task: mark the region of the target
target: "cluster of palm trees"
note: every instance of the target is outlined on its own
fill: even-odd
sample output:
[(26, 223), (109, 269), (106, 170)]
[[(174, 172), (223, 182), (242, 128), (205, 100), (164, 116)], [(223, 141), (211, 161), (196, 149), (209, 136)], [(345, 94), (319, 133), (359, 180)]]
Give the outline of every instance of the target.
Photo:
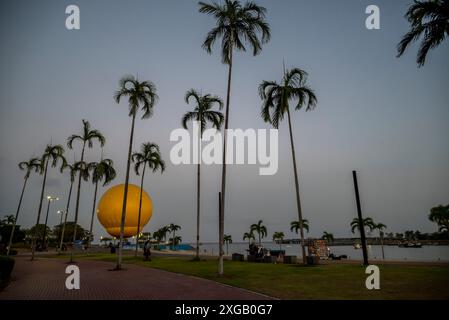
[[(86, 146), (91, 149), (95, 140), (97, 140), (103, 148), (106, 140), (99, 130), (91, 129), (89, 121), (83, 120), (82, 134), (75, 134), (70, 136), (67, 141), (67, 145), (69, 149), (73, 149), (75, 141), (80, 141), (82, 145), (80, 160), (71, 164), (68, 163), (64, 155), (65, 151), (64, 146), (50, 144), (46, 146), (42, 156), (38, 158), (34, 157), (27, 161), (19, 163), (19, 168), (26, 171), (24, 181), (18, 207), (16, 212), (15, 221), (17, 221), (19, 214), (27, 181), (33, 171), (43, 176), (34, 235), (32, 238), (32, 260), (34, 259), (37, 236), (37, 227), (40, 221), (47, 180), (47, 176), (50, 168), (58, 168), (62, 174), (67, 168), (70, 174), (70, 185), (66, 208), (68, 213), (73, 186), (77, 173), (78, 175), (78, 184), (76, 202), (73, 243), (76, 239), (76, 229), (78, 218), (81, 184), (82, 180), (88, 181), (92, 173), (92, 181), (95, 187), (92, 215), (89, 234), (92, 234), (93, 221), (98, 189), (98, 183), (104, 180), (103, 185), (106, 185), (114, 179), (116, 175), (112, 160), (101, 157), (101, 161), (87, 163), (84, 159)], [(61, 239), (63, 238), (66, 220), (65, 219)], [(13, 234), (15, 227), (13, 230), (8, 248), (10, 248)], [(88, 242), (90, 244), (90, 236)], [(60, 246), (62, 246), (62, 240)]]
[[(267, 228), (263, 223), (263, 220), (260, 220), (256, 223), (251, 225), (249, 231), (243, 234), (243, 241), (248, 240), (249, 244), (252, 240), (256, 241), (255, 234), (257, 232), (258, 239), (258, 243), (261, 244), (263, 238), (267, 237), (268, 233)], [(302, 228), (309, 232), (309, 223), (307, 219), (302, 219), (302, 221), (292, 221), (290, 224), (290, 231), (295, 232), (297, 235), (301, 228)], [(285, 236), (284, 232), (278, 231), (273, 232), (273, 241), (278, 241), (278, 240), (282, 242)]]
[(379, 222), (379, 223), (374, 222), (374, 221), (371, 217), (367, 217), (360, 220), (357, 218), (353, 219), (350, 224), (352, 233), (355, 233), (355, 230), (359, 230), (359, 233), (362, 228), (364, 228), (371, 232), (375, 230), (378, 230), (379, 234), (380, 242), (381, 240), (382, 256), (384, 260), (385, 258), (383, 240), (384, 234), (384, 230), (388, 227), (384, 224)]
[(182, 242), (182, 237), (178, 235), (176, 235), (176, 232), (180, 230), (181, 228), (182, 227), (176, 224), (172, 223), (170, 224), (162, 227), (153, 232), (152, 236), (157, 242), (159, 244), (162, 242), (166, 243), (167, 241), (167, 234), (171, 234), (171, 236), (168, 240), (168, 241), (172, 248), (172, 250), (175, 250), (176, 246), (177, 245)]

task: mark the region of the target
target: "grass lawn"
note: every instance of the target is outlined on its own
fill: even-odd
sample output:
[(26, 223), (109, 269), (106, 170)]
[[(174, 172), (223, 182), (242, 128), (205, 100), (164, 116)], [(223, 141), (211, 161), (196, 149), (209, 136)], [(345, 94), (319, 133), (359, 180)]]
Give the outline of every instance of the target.
[[(191, 261), (189, 257), (152, 257), (152, 262), (144, 262), (141, 257), (124, 256), (124, 263), (130, 263), (208, 279), (230, 285), (247, 289), (283, 299), (449, 299), (449, 268), (439, 266), (379, 265), (381, 290), (367, 290), (365, 286), (366, 275), (364, 266), (352, 264), (332, 264), (308, 267), (297, 265), (271, 264), (225, 261), (225, 274), (222, 278), (217, 276), (217, 262), (214, 258), (200, 261)], [(92, 254), (83, 256), (77, 256), (76, 259), (90, 259), (115, 262), (116, 257), (109, 254)]]

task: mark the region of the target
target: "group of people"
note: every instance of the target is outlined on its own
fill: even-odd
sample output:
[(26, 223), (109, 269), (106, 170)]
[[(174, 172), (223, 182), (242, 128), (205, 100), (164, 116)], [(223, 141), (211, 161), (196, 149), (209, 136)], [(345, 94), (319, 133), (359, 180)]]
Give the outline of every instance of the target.
[(269, 254), (268, 253), (269, 251), (261, 245), (253, 243), (252, 242), (249, 246), (249, 250), (247, 250), (250, 256), (254, 256), (256, 259), (256, 260), (265, 258), (263, 257)]
[[(150, 259), (151, 253), (151, 245), (150, 240), (148, 240), (144, 243), (143, 250), (143, 254), (145, 258), (145, 261), (151, 261), (151, 257)], [(111, 254), (115, 254), (116, 250), (116, 247), (110, 242), (108, 246), (110, 248), (110, 252)]]

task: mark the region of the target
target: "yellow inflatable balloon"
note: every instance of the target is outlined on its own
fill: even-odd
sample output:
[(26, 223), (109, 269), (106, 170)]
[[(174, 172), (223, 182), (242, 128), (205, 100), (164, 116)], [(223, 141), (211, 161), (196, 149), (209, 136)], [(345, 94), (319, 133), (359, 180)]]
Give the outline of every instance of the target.
[[(120, 237), (120, 232), (121, 218), (125, 184), (121, 184), (112, 187), (104, 193), (97, 207), (97, 218), (111, 236), (116, 237)], [(140, 192), (141, 189), (137, 186), (129, 183), (128, 188), (127, 204), (124, 234), (125, 238), (137, 235), (149, 221), (151, 219), (153, 208), (152, 201), (148, 194), (143, 189), (142, 196), (142, 202), (140, 224), (140, 230), (137, 230)]]

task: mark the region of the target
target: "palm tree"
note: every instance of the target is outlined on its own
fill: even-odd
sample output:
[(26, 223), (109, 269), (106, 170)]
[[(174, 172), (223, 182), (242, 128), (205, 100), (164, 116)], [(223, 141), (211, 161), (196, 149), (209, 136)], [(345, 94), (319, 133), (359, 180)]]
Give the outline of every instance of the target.
[(279, 241), (280, 249), (281, 251), (282, 249), (282, 242), (285, 236), (283, 232), (274, 232), (273, 237), (273, 241), (274, 241), (278, 240)]
[(75, 213), (74, 231), (73, 236), (73, 241), (70, 261), (73, 262), (73, 252), (74, 246), (76, 239), (77, 226), (79, 210), (80, 198), (81, 191), (82, 173), (84, 174), (83, 178), (87, 181), (85, 178), (85, 170), (87, 169), (87, 165), (84, 161), (85, 149), (87, 143), (88, 148), (93, 148), (93, 143), (96, 139), (100, 144), (102, 148), (105, 144), (106, 140), (102, 133), (99, 131), (91, 128), (89, 121), (82, 119), (83, 126), (81, 135), (74, 134), (69, 137), (68, 136), (67, 145), (70, 149), (73, 149), (73, 143), (79, 140), (82, 144), (81, 156), (78, 165), (78, 171), (80, 171), (78, 182), (76, 202)]
[[(176, 239), (176, 231), (180, 230), (181, 228), (180, 226), (172, 223), (168, 226), (168, 231), (173, 233), (172, 239)], [(172, 250), (175, 250), (175, 246), (173, 240), (172, 242), (172, 246), (173, 244)]]
[(60, 242), (59, 249), (59, 253), (61, 252), (62, 248), (65, 231), (69, 209), (71, 198), (72, 191), (77, 171), (74, 165), (66, 164), (64, 170), (67, 168), (69, 170), (70, 180), (70, 186), (68, 196), (65, 213), (64, 223), (62, 227), (61, 237)]
[(245, 232), (243, 236), (243, 240), (248, 240), (248, 243), (250, 246), (251, 240), (255, 240), (255, 237), (253, 232), (251, 231), (249, 232)]
[(161, 231), (161, 229), (154, 231), (153, 233), (153, 237), (157, 242), (158, 245), (160, 245), (160, 243), (164, 237)]
[(379, 232), (379, 236), (381, 243), (382, 255), (382, 259), (385, 260), (384, 248), (383, 239), (384, 234), (383, 230), (387, 228), (387, 227), (385, 224), (381, 223), (374, 223), (373, 225), (373, 229), (377, 229)]
[(43, 179), (41, 192), (40, 197), (37, 217), (35, 230), (32, 242), (32, 253), (31, 260), (34, 260), (36, 242), (37, 234), (37, 227), (39, 224), (42, 209), (42, 205), (45, 191), (47, 174), (48, 170), (48, 166), (50, 162), (52, 167), (56, 167), (59, 162), (63, 162), (60, 168), (61, 173), (66, 164), (66, 160), (64, 156), (64, 150), (63, 146), (59, 145), (52, 145), (47, 145), (43, 154), (40, 161), (41, 166), (40, 173), (43, 174)]
[[(375, 227), (375, 224), (372, 218), (368, 217), (366, 218), (364, 218), (362, 222), (363, 226), (364, 227), (369, 229), (369, 231), (373, 231)], [(358, 218), (354, 218), (351, 223), (351, 232), (354, 233), (356, 229), (360, 231), (361, 229), (360, 225), (359, 220)]]
[[(303, 222), (299, 186), (299, 177), (296, 160), (289, 104), (289, 100), (297, 100), (295, 110), (301, 110), (304, 106), (306, 111), (313, 110), (317, 103), (317, 99), (314, 92), (307, 86), (307, 73), (299, 68), (285, 71), (281, 84), (274, 81), (263, 81), (259, 87), (259, 92), (260, 96), (263, 101), (261, 115), (264, 121), (271, 124), (277, 129), (286, 112), (287, 114), (289, 128), (292, 157), (295, 181), (296, 197), (298, 216), (298, 221)], [(306, 262), (303, 226), (300, 226), (301, 247), (304, 265)]]
[(417, 56), (417, 63), (419, 68), (425, 64), (427, 55), (430, 49), (433, 49), (440, 45), (449, 34), (449, 0), (442, 0), (420, 1), (415, 0), (413, 4), (409, 8), (405, 16), (411, 25), (410, 31), (404, 35), (397, 47), (398, 53), (398, 57), (402, 56), (407, 48), (411, 43), (417, 41), (422, 35), (423, 37)]
[(167, 241), (167, 233), (171, 232), (170, 231), (170, 227), (168, 226), (165, 226), (161, 227), (158, 231), (161, 235), (161, 236), (164, 240), (165, 244)]
[(224, 118), (222, 112), (211, 110), (216, 103), (221, 111), (223, 104), (222, 100), (218, 97), (207, 94), (203, 96), (193, 89), (190, 89), (185, 96), (185, 101), (188, 105), (190, 98), (194, 98), (195, 105), (194, 110), (186, 113), (182, 119), (182, 124), (185, 129), (187, 129), (187, 121), (194, 120), (200, 123), (198, 139), (198, 153), (197, 176), (197, 224), (196, 247), (196, 259), (199, 259), (200, 219), (200, 188), (201, 148), (200, 149), (202, 136), (208, 122), (212, 122), (213, 127), (220, 131)]
[(267, 236), (267, 228), (263, 225), (263, 221), (261, 220), (259, 220), (257, 224), (252, 224), (250, 227), (250, 229), (252, 233), (257, 232), (258, 234), (259, 245), (260, 243), (261, 245), (261, 239)]
[(307, 234), (309, 231), (309, 223), (307, 219), (302, 219), (300, 223), (299, 221), (292, 221), (290, 225), (290, 231), (295, 232), (297, 235), (298, 233), (298, 232), (301, 228), (301, 223), (302, 221), (302, 228), (306, 230)]
[[(147, 165), (154, 172), (160, 170), (162, 175), (165, 169), (165, 162), (162, 160), (158, 144), (148, 142), (141, 145), (141, 153), (135, 152), (132, 156), (132, 160), (135, 164), (135, 173), (139, 176), (140, 166), (143, 166), (142, 172), (140, 193), (139, 202), (138, 219), (137, 234), (137, 238), (140, 232), (140, 222), (141, 214), (142, 198), (145, 169)], [(138, 241), (136, 241), (135, 257), (137, 255), (138, 245)]]
[[(202, 46), (210, 55), (212, 52), (212, 48), (216, 40), (221, 38), (221, 54), (222, 62), (228, 65), (227, 90), (225, 125), (225, 132), (227, 132), (229, 121), (229, 116), (232, 72), (233, 64), (233, 50), (246, 52), (245, 41), (252, 48), (252, 52), (254, 56), (260, 53), (262, 49), (262, 44), (268, 42), (270, 38), (270, 28), (268, 24), (265, 20), (266, 9), (250, 1), (243, 5), (237, 0), (225, 0), (223, 4), (199, 2), (200, 7), (199, 12), (211, 15), (217, 20), (216, 25), (213, 29), (209, 31)], [(226, 153), (227, 141), (225, 133), (223, 144), (223, 152), (221, 201), (219, 223), (219, 275), (223, 275), (223, 251), (225, 198), (226, 176)]]
[(328, 233), (327, 231), (324, 231), (322, 237), (321, 237), (322, 239), (327, 241), (328, 243), (332, 243), (334, 241), (334, 237), (332, 233)]
[(88, 164), (88, 170), (92, 170), (92, 181), (95, 185), (94, 197), (90, 227), (89, 232), (89, 238), (87, 244), (87, 246), (89, 249), (92, 235), (94, 217), (97, 197), (98, 185), (100, 181), (104, 180), (103, 185), (104, 187), (116, 178), (116, 172), (113, 166), (113, 161), (110, 159), (102, 159), (99, 163), (93, 162)]
[(19, 201), (11, 232), (9, 242), (7, 249), (7, 256), (9, 256), (10, 250), (12, 245), (14, 233), (19, 214), (22, 202), (25, 189), (29, 178), (31, 173), (33, 170), (38, 173), (41, 173), (42, 169), (41, 161), (37, 158), (32, 158), (28, 161), (20, 162), (18, 165), (21, 171), (22, 170), (26, 170), (25, 176), (24, 177), (24, 181)]
[(441, 205), (431, 208), (430, 213), (428, 217), (430, 221), (437, 223), (440, 232), (444, 231), (449, 232), (449, 205), (443, 206), (444, 205)]
[(182, 238), (181, 236), (176, 236), (171, 238), (170, 237), (169, 242), (173, 245), (171, 246), (175, 246), (179, 244), (180, 242), (181, 244)]
[(224, 242), (226, 245), (226, 255), (230, 254), (228, 252), (228, 246), (231, 242), (232, 244), (232, 236), (230, 235), (226, 235), (225, 233), (224, 238)]
[(129, 175), (131, 162), (133, 138), (134, 134), (135, 119), (140, 105), (143, 112), (142, 119), (146, 119), (152, 116), (153, 112), (153, 108), (156, 102), (158, 97), (156, 93), (156, 89), (153, 83), (149, 81), (144, 81), (140, 82), (132, 76), (124, 76), (119, 82), (119, 90), (115, 93), (114, 97), (117, 103), (120, 103), (121, 97), (128, 97), (129, 111), (129, 115), (132, 119), (129, 145), (127, 162), (122, 212), (120, 230), (120, 240), (118, 256), (116, 269), (121, 269), (124, 230), (126, 215), (126, 210), (128, 190), (129, 180)]

